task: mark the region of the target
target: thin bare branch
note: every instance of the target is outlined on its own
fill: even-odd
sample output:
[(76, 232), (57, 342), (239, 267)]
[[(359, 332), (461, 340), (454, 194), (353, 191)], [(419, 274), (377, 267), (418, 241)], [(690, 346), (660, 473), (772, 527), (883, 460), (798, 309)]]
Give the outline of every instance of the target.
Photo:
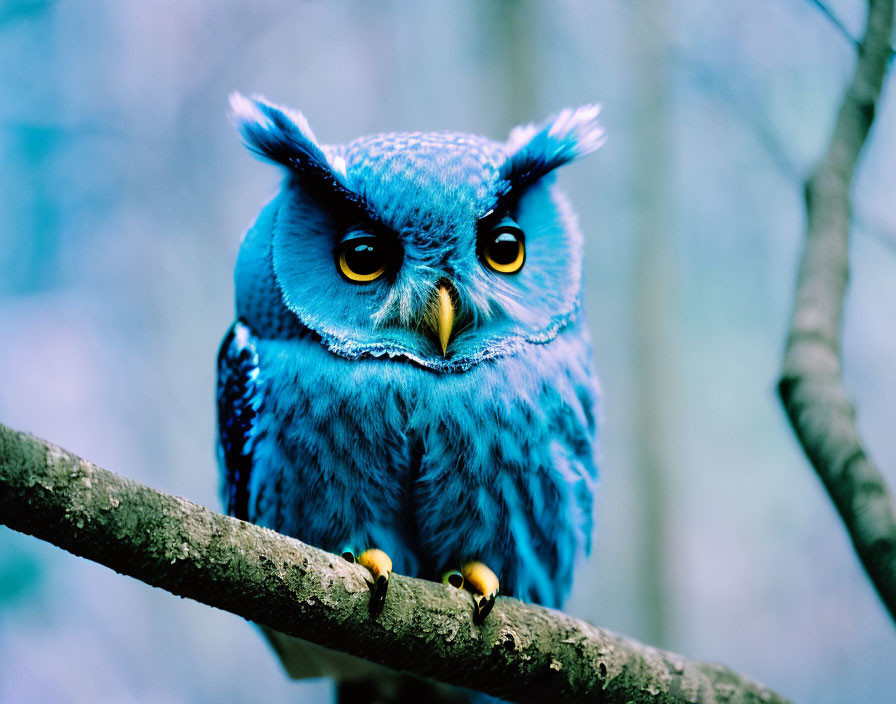
[(826, 3), (819, 0), (809, 0), (809, 2), (821, 11), (841, 36), (849, 43), (857, 49), (860, 49), (860, 42), (854, 37), (835, 13), (828, 7)]
[[(841, 36), (857, 50), (860, 51), (862, 47), (861, 42), (855, 38), (833, 10), (826, 3), (821, 0), (807, 0), (813, 5), (822, 13)], [(896, 53), (896, 49), (888, 45), (888, 51), (890, 59)]]
[(850, 190), (853, 173), (873, 121), (889, 59), (894, 17), (894, 0), (870, 0), (867, 24), (853, 77), (847, 89), (827, 151), (805, 185), (807, 216), (807, 238), (798, 278), (795, 302), (779, 386), (780, 396), (795, 433), (843, 519), (857, 553), (886, 607), (896, 620), (896, 508), (881, 473), (868, 456), (856, 428), (854, 406), (846, 396), (842, 383), (841, 334), (844, 295), (849, 274)]

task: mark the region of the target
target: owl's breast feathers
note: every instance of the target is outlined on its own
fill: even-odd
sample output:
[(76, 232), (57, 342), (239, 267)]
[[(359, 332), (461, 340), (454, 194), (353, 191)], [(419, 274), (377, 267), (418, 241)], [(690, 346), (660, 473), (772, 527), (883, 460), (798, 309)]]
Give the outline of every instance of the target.
[[(393, 557), (396, 571), (431, 578), (467, 559), (481, 559), (500, 575), (503, 593), (553, 606), (560, 605), (570, 589), (575, 558), (590, 549), (595, 461), (597, 383), (590, 367), (588, 338), (582, 325), (572, 323), (548, 344), (528, 344), (516, 354), (485, 361), (461, 373), (438, 373), (403, 360), (340, 358), (312, 337), (284, 340), (260, 339), (256, 342), (258, 375), (227, 360), (252, 359), (232, 338), (219, 366), (219, 405), (223, 467), (232, 512), (245, 508), (250, 520), (335, 552), (347, 547), (380, 547)], [(257, 406), (259, 384), (264, 384), (264, 402)]]

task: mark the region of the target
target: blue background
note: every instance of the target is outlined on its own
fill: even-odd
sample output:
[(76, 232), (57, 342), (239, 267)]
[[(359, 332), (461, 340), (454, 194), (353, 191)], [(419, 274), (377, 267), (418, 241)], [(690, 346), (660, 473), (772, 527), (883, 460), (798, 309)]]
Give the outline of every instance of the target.
[[(404, 3), (162, 0), (146, 3), (3, 1), (0, 13), (0, 421), (52, 440), (114, 471), (219, 509), (213, 446), (214, 358), (218, 342), (232, 319), (232, 272), (240, 236), (278, 182), (278, 170), (250, 159), (225, 117), (229, 91), (257, 92), (303, 110), (321, 141), (337, 142), (377, 131), (455, 129), (503, 138), (514, 124), (541, 119), (565, 106), (601, 100), (609, 139), (600, 152), (560, 173), (586, 232), (586, 300), (605, 397), (604, 452), (595, 553), (580, 571), (567, 611), (595, 623), (697, 658), (721, 661), (803, 702), (895, 702), (896, 632), (861, 570), (837, 516), (792, 437), (774, 393), (804, 227), (801, 182), (826, 144), (842, 91), (853, 70), (854, 50), (807, 0), (720, 3), (707, 0)], [(327, 698), (328, 684), (291, 684), (253, 627), (231, 615), (185, 601), (0, 527), (0, 702), (76, 702), (315, 701)], [(845, 326), (845, 381), (871, 454), (896, 485), (896, 209), (896, 94), (892, 74), (854, 187), (856, 224)], [(831, 2), (855, 36), (864, 26), (864, 1)]]

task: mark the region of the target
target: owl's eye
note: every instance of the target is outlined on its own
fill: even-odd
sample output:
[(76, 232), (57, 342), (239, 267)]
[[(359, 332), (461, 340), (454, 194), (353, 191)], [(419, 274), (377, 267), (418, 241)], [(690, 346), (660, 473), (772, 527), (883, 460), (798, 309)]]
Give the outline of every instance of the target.
[(525, 240), (523, 232), (512, 218), (505, 216), (495, 225), (481, 235), (479, 241), (480, 256), (486, 265), (494, 271), (504, 274), (515, 274), (521, 270), (525, 261)]
[(394, 248), (384, 238), (364, 232), (348, 232), (337, 247), (336, 254), (337, 266), (340, 272), (347, 280), (357, 283), (366, 283), (374, 281), (384, 274), (391, 260)]

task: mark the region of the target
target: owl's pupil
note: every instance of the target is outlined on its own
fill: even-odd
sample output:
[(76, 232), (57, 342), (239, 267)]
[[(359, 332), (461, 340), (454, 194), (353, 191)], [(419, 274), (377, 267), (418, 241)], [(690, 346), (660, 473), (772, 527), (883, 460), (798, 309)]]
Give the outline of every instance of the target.
[(346, 265), (354, 272), (361, 275), (369, 275), (378, 271), (383, 265), (383, 257), (380, 250), (372, 240), (351, 245), (346, 249), (345, 256)]
[(516, 236), (509, 232), (502, 232), (495, 237), (489, 251), (489, 255), (494, 262), (501, 265), (509, 265), (516, 261), (519, 254), (519, 250), (520, 244)]

